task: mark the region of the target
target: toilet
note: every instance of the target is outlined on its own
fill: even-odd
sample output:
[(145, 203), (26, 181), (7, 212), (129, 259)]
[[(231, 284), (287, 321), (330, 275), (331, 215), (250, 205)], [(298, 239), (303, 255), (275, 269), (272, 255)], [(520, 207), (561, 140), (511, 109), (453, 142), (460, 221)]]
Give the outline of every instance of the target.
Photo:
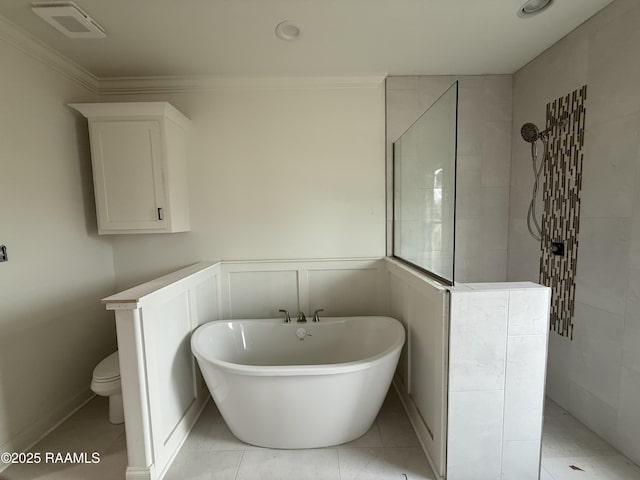
[(93, 377), (91, 385), (91, 390), (98, 395), (109, 397), (109, 421), (113, 424), (120, 424), (124, 422), (124, 414), (120, 374), (118, 350), (102, 360), (95, 368), (93, 372)]

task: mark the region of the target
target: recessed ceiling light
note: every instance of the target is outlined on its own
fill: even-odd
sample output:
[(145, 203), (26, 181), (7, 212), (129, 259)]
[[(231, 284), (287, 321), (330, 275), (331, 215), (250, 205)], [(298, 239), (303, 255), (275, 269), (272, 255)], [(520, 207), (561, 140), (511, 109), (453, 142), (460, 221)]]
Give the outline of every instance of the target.
[(106, 37), (105, 30), (87, 14), (72, 1), (59, 1), (55, 2), (37, 2), (32, 4), (32, 11), (69, 38), (102, 38)]
[(522, 5), (518, 11), (518, 17), (525, 18), (536, 15), (540, 13), (548, 8), (553, 4), (553, 0), (529, 0), (523, 5)]
[(278, 38), (287, 41), (292, 41), (297, 39), (300, 34), (300, 30), (297, 26), (292, 23), (288, 21), (283, 21), (276, 26), (275, 32)]

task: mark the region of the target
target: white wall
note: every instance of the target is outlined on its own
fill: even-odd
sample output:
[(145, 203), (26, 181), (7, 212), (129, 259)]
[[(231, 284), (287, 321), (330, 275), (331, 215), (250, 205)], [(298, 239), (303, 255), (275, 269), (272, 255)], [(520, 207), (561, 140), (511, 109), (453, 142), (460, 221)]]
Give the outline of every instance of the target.
[(294, 321), (301, 310), (310, 319), (316, 309), (324, 309), (320, 316), (342, 316), (381, 315), (387, 311), (387, 284), (382, 279), (381, 273), (384, 269), (384, 261), (380, 259), (362, 259), (323, 260), (249, 261), (223, 262), (220, 266), (220, 296), (219, 317), (225, 319), (277, 318), (283, 315), (279, 310), (286, 309)]
[(444, 478), (446, 466), (447, 416), (448, 341), (449, 325), (449, 292), (442, 286), (434, 282), (424, 275), (391, 258), (386, 258), (385, 263), (386, 269), (385, 273), (386, 287), (388, 291), (388, 307), (389, 315), (401, 321), (404, 325), (407, 337), (401, 354), (396, 372), (395, 382), (404, 404), (411, 423), (438, 479)]
[(218, 319), (219, 263), (200, 262), (152, 282), (109, 297), (105, 299), (106, 309), (113, 310), (116, 318), (127, 449), (127, 461), (126, 478), (154, 480), (163, 476), (197, 419), (210, 395), (191, 351), (190, 336), (198, 326)]
[(447, 439), (447, 479), (452, 480), (495, 480), (539, 480), (540, 463), (549, 313), (550, 288), (527, 282), (509, 283), (460, 284), (452, 289), (450, 306), (448, 424)]
[[(393, 143), (455, 80), (459, 81), (456, 213), (455, 282), (476, 282), (505, 281), (507, 269), (507, 247), (511, 145), (511, 101), (512, 79), (510, 75), (486, 75), (482, 76), (427, 76), (387, 77), (387, 195), (391, 195), (392, 173), (391, 164)], [(391, 228), (392, 212), (390, 206), (387, 211), (388, 248), (391, 244)]]
[(262, 259), (380, 257), (385, 253), (384, 132), (384, 86), (381, 78), (364, 78), (347, 87), (328, 80), (244, 81), (242, 86), (173, 94), (104, 96), (103, 101), (128, 101), (167, 100), (192, 120), (189, 161), (191, 232), (171, 235), (124, 235), (113, 239), (118, 289), (124, 288), (202, 259)]
[(92, 369), (99, 360), (115, 349), (115, 323), (112, 315), (105, 311), (99, 300), (115, 288), (112, 248), (109, 241), (97, 236), (88, 142), (78, 132), (86, 128), (65, 104), (70, 101), (95, 100), (85, 89), (4, 41), (0, 39), (0, 90), (2, 94), (0, 116), (0, 243), (7, 245), (9, 261), (0, 265), (0, 451), (18, 451), (31, 443), (89, 397)]
[(640, 417), (636, 406), (640, 403), (640, 193), (640, 65), (637, 60), (640, 47), (640, 4), (632, 0), (618, 0), (517, 72), (514, 77), (510, 223), (508, 280), (538, 280), (540, 245), (527, 235), (526, 214), (532, 183), (530, 148), (520, 137), (519, 128), (525, 121), (544, 125), (546, 103), (587, 84), (585, 147), (576, 286), (576, 300), (573, 341), (550, 332), (547, 392), (553, 399), (635, 461), (640, 463)]

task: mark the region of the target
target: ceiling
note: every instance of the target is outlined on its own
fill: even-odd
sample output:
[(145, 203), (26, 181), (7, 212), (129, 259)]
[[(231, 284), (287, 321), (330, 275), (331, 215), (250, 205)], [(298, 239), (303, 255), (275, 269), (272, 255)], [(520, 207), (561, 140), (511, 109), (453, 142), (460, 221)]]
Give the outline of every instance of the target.
[[(549, 10), (528, 19), (520, 19), (516, 13), (525, 0), (76, 0), (77, 4), (106, 29), (107, 39), (68, 39), (33, 13), (29, 0), (2, 0), (0, 4), (0, 15), (98, 77), (181, 76), (207, 75), (226, 76), (308, 76), (371, 73), (396, 75), (513, 73), (608, 4), (613, 0), (556, 0)], [(294, 22), (302, 31), (296, 42), (284, 42), (274, 35), (275, 26), (284, 19)]]

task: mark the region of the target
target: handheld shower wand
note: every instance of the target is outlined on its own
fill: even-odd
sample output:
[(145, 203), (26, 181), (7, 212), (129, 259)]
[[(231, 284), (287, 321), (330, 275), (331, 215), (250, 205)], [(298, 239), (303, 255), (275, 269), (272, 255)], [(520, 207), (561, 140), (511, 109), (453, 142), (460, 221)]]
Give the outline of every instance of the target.
[[(539, 185), (539, 181), (544, 164), (548, 157), (548, 135), (551, 129), (556, 126), (563, 128), (569, 120), (566, 116), (557, 121), (552, 123), (547, 129), (540, 131), (536, 125), (532, 123), (525, 123), (521, 128), (521, 136), (526, 142), (531, 143), (531, 147), (532, 163), (534, 175), (534, 182), (531, 201), (527, 213), (527, 227), (532, 237), (540, 242), (542, 237), (540, 224), (537, 219), (536, 206), (536, 199)], [(544, 150), (542, 160), (538, 167), (537, 160), (537, 141), (542, 140)]]

